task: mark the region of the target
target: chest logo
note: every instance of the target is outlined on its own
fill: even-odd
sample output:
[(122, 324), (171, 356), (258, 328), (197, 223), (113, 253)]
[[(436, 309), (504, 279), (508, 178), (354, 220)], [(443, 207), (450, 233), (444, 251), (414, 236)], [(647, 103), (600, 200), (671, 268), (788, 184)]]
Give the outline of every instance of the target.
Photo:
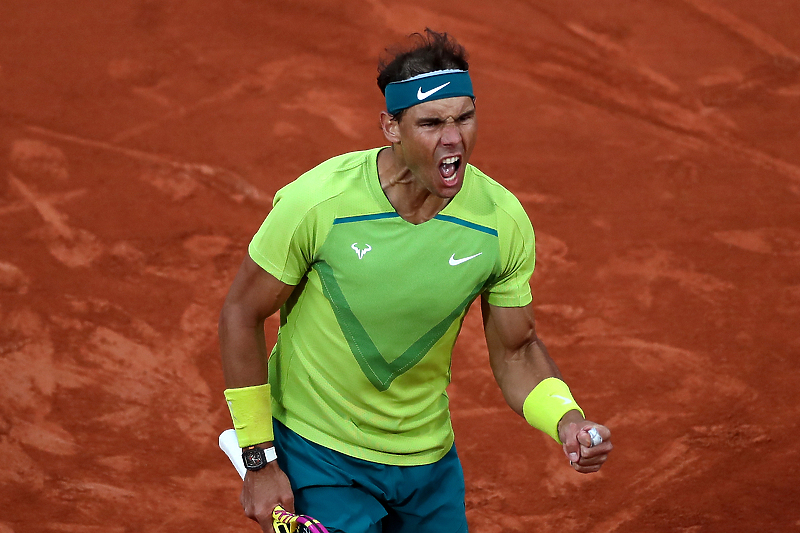
[(458, 259), (455, 259), (454, 254), (449, 258), (449, 263), (451, 266), (455, 266), (470, 260), (483, 254), (482, 253), (482, 252), (470, 256)]
[(368, 244), (365, 245), (365, 248), (361, 249), (357, 246), (357, 243), (352, 243), (351, 247), (357, 254), (359, 259), (362, 259), (364, 255), (372, 249), (370, 245)]

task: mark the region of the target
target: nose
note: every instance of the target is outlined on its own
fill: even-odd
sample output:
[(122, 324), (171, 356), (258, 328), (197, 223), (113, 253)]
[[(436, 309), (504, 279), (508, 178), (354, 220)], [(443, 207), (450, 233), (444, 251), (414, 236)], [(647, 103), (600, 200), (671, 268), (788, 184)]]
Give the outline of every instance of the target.
[(457, 124), (452, 119), (448, 119), (443, 126), (441, 141), (443, 145), (450, 146), (456, 145), (460, 143), (462, 139), (461, 131)]

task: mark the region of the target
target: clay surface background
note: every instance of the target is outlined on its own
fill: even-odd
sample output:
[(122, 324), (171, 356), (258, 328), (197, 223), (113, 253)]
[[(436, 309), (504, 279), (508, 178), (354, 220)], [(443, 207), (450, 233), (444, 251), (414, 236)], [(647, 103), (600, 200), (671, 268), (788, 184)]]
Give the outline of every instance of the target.
[(383, 103), (375, 83), (376, 59), (385, 46), (427, 26), (453, 33), (470, 50), (481, 132), (472, 162), (519, 195), (537, 231), (537, 268), (532, 280), (538, 329), (588, 416), (611, 426), (617, 450), (600, 475), (582, 476), (571, 471), (559, 447), (508, 410), (491, 376), (476, 309), (469, 313), (454, 358), (451, 394), (455, 431), (466, 474), (468, 519), (474, 533), (800, 531), (800, 489), (797, 482), (800, 327), (800, 10), (794, 0), (570, 0), (427, 2), (347, 1), (3, 0), (0, 4), (0, 532), (215, 532), (258, 531), (239, 509), (239, 479), (215, 443), (218, 433), (229, 426), (216, 340), (216, 320), (224, 294), (277, 189), (331, 155), (384, 144), (376, 119)]

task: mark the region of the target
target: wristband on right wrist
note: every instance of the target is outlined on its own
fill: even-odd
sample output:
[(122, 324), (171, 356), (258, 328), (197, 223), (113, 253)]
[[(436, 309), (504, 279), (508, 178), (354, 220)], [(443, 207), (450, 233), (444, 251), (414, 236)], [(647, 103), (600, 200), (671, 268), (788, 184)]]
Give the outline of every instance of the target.
[(272, 423), (271, 404), (271, 391), (269, 383), (256, 386), (228, 389), (224, 392), (233, 422), (239, 447), (244, 448), (266, 442), (271, 442), (274, 438)]
[(530, 392), (523, 404), (523, 413), (526, 420), (530, 425), (548, 434), (558, 443), (562, 444), (558, 431), (558, 424), (565, 414), (572, 410), (578, 410), (583, 416), (583, 411), (575, 401), (566, 383), (554, 376), (543, 380)]

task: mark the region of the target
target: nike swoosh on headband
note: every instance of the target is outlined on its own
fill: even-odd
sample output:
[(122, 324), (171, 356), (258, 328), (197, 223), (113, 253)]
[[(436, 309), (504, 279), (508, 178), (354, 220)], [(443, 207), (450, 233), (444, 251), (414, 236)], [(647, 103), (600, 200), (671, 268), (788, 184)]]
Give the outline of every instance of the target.
[(452, 82), (447, 82), (428, 91), (423, 92), (421, 87), (418, 88), (417, 97), (420, 101), (427, 99), (427, 98), (445, 87)]

